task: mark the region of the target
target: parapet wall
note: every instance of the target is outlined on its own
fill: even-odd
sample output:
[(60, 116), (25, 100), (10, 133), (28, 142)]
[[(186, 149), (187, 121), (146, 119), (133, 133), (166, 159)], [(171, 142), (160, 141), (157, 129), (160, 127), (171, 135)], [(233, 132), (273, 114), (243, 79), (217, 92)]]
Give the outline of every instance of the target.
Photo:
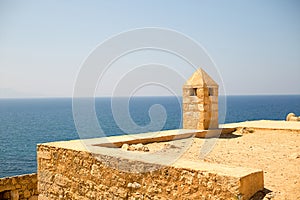
[[(98, 155), (97, 159), (89, 152), (81, 150), (76, 150), (75, 146), (79, 146), (81, 142), (72, 141), (68, 142), (61, 142), (57, 146), (50, 143), (44, 144), (38, 146), (38, 180), (39, 200), (58, 199), (78, 199), (82, 200), (95, 199), (225, 199), (239, 199), (243, 200), (248, 199), (257, 191), (263, 189), (263, 175), (262, 171), (247, 171), (239, 174), (239, 169), (229, 169), (225, 167), (219, 170), (217, 165), (210, 165), (204, 169), (199, 167), (199, 163), (191, 162), (184, 162), (169, 166), (161, 166), (134, 160), (130, 160), (104, 155)], [(133, 170), (137, 166), (144, 169), (153, 167), (158, 169), (157, 170), (140, 173), (128, 172)], [(185, 167), (186, 164), (191, 167)], [(217, 172), (222, 170), (222, 173)]]
[(10, 200), (36, 200), (38, 199), (37, 186), (37, 174), (27, 174), (25, 175), (15, 176), (11, 177), (1, 178), (0, 181), (0, 199), (3, 200), (9, 199)]

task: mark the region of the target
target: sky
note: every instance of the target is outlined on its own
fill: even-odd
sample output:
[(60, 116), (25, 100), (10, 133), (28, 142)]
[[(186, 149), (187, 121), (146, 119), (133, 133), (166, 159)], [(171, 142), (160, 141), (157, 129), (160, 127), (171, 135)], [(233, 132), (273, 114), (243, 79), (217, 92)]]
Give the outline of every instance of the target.
[[(300, 94), (300, 1), (294, 0), (261, 0), (245, 1), (241, 0), (219, 1), (214, 0), (208, 1), (184, 1), (156, 0), (152, 1), (138, 0), (85, 1), (69, 0), (30, 1), (0, 0), (0, 98), (49, 97), (71, 97), (83, 64), (92, 52), (104, 41), (122, 32), (147, 27), (154, 27), (176, 31), (191, 38), (203, 47), (215, 64), (218, 74), (211, 77), (218, 79), (224, 94), (233, 95)], [(155, 76), (154, 83), (166, 78), (171, 84), (175, 83), (175, 94), (180, 95), (182, 84), (193, 72), (192, 68), (186, 63), (177, 57), (164, 52), (145, 50), (122, 57), (111, 66), (108, 71), (99, 81), (95, 94), (99, 96), (111, 96), (115, 87), (119, 85), (125, 86), (130, 84), (130, 77), (148, 81)], [(134, 94), (139, 95), (172, 95), (167, 85), (162, 86), (158, 84), (146, 85), (142, 87), (135, 86), (134, 90), (120, 95)], [(156, 66), (167, 65), (173, 73), (166, 77), (167, 71)], [(148, 65), (156, 63), (154, 67), (146, 67), (142, 70), (136, 70), (137, 65)], [(129, 70), (135, 72), (127, 76)], [(124, 81), (119, 81), (125, 76)]]

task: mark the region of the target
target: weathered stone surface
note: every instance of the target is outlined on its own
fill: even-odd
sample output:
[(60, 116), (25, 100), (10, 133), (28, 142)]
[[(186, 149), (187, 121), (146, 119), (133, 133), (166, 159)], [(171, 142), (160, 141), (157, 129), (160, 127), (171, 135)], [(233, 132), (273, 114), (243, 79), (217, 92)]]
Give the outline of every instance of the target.
[(34, 200), (34, 198), (38, 196), (37, 189), (37, 175), (35, 174), (25, 174), (27, 175), (14, 176), (12, 177), (0, 178), (0, 192), (7, 191), (10, 197), (10, 199), (14, 200), (23, 199), (21, 200), (26, 200), (31, 199), (29, 200)]
[(38, 200), (38, 196), (32, 196), (27, 200)]
[(50, 152), (44, 151), (46, 152), (38, 152), (38, 157), (41, 159), (51, 159), (51, 155)]
[[(247, 199), (259, 190), (263, 189), (263, 173), (259, 170), (222, 166), (215, 164), (202, 163), (190, 161), (178, 161), (172, 165), (168, 166), (161, 166), (155, 170), (142, 173), (134, 173), (117, 169), (122, 165), (127, 168), (134, 167), (139, 167), (143, 170), (157, 164), (151, 163), (147, 163), (120, 157), (115, 157), (99, 154), (97, 158), (92, 153), (82, 152), (74, 147), (81, 141), (69, 141), (73, 144), (69, 147), (69, 142), (61, 142), (57, 145), (53, 143), (38, 145), (38, 151), (50, 151), (52, 156), (55, 151), (57, 156), (46, 159), (38, 159), (38, 184), (40, 199), (198, 199), (201, 197), (208, 199), (233, 199), (239, 196), (243, 199)], [(56, 164), (64, 160), (64, 164), (69, 167), (67, 172)], [(130, 153), (130, 151), (126, 152), (122, 151), (124, 153)], [(78, 162), (74, 162), (78, 157)]]
[(25, 190), (24, 193), (24, 198), (28, 198), (32, 195), (31, 194), (29, 190)]
[(286, 118), (286, 121), (300, 121), (300, 116), (297, 116), (293, 113), (289, 113)]

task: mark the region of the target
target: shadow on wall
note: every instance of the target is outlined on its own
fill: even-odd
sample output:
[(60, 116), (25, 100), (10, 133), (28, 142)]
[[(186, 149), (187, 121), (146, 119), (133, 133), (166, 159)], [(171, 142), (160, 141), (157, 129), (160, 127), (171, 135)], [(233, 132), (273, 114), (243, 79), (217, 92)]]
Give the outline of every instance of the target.
[(25, 175), (15, 176), (11, 177), (1, 178), (0, 181), (0, 200), (20, 200), (18, 199), (27, 200), (37, 200), (38, 198), (37, 183), (37, 174), (27, 174)]

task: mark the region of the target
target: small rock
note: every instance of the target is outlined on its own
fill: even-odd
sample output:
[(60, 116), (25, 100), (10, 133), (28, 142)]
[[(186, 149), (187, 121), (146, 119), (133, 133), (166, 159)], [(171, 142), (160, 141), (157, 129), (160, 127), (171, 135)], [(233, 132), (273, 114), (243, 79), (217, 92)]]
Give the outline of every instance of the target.
[(254, 129), (246, 127), (244, 127), (239, 130), (240, 134), (246, 134), (253, 133), (256, 131)]
[[(126, 146), (125, 145), (126, 144), (122, 145), (122, 149), (126, 149), (129, 151), (138, 151), (149, 152), (149, 148), (141, 143), (137, 144), (134, 144)], [(124, 145), (124, 148), (123, 147)]]
[(139, 183), (135, 182), (132, 184), (132, 188), (137, 189), (141, 187), (141, 185)]
[(123, 144), (121, 148), (126, 151), (128, 151), (129, 147), (129, 145), (127, 144)]
[(128, 147), (128, 151), (135, 151), (136, 150), (135, 145), (131, 145)]
[(144, 152), (149, 152), (149, 148), (146, 146), (144, 146), (143, 149)]
[(298, 153), (294, 153), (290, 155), (291, 160), (292, 159), (296, 159), (300, 158), (300, 154)]
[(135, 182), (131, 183), (128, 183), (127, 187), (130, 188), (137, 189), (141, 187), (141, 185), (139, 183)]
[(139, 143), (140, 144), (136, 144), (135, 147), (138, 151), (142, 151), (144, 146), (143, 144)]
[(300, 116), (297, 116), (293, 113), (289, 113), (286, 117), (286, 121), (300, 121)]
[(269, 200), (274, 198), (274, 193), (270, 192), (271, 193), (266, 194), (263, 200)]

